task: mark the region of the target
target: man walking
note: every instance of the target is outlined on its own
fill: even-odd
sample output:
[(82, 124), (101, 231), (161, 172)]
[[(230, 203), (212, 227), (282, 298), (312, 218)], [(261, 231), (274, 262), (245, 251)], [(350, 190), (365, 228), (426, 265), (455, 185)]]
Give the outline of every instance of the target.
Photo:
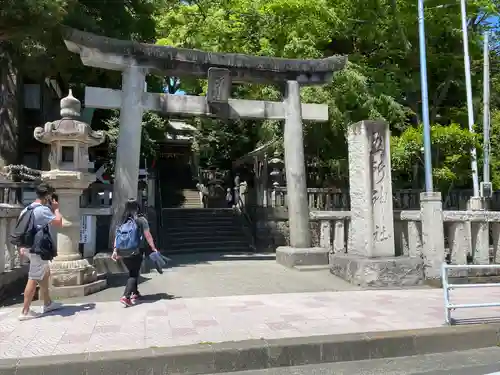
[(50, 231), (50, 226), (58, 227), (62, 227), (62, 217), (59, 211), (59, 204), (52, 193), (52, 189), (47, 184), (42, 184), (37, 187), (35, 192), (37, 199), (22, 211), (18, 224), (23, 221), (23, 215), (31, 215), (31, 217), (26, 216), (24, 232), (19, 236), (25, 239), (30, 235), (26, 232), (31, 232), (32, 239), (27, 246), (21, 239), (19, 249), (22, 256), (26, 256), (29, 260), (29, 267), (28, 280), (25, 288), (23, 308), (19, 318), (22, 321), (32, 319), (41, 315), (33, 311), (30, 307), (36, 291), (37, 283), (40, 287), (41, 300), (43, 299), (42, 313), (60, 309), (62, 304), (52, 301), (49, 295), (49, 286), (50, 272), (49, 263), (57, 254), (54, 240)]

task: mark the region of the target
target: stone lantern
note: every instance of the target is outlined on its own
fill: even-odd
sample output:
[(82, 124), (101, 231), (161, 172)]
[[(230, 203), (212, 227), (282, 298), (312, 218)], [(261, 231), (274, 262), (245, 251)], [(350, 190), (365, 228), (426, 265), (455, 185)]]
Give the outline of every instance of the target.
[(51, 287), (55, 297), (68, 297), (85, 295), (93, 293), (106, 287), (106, 280), (97, 280), (97, 272), (91, 263), (87, 259), (83, 259), (79, 251), (80, 229), (80, 197), (82, 193), (95, 179), (95, 175), (89, 172), (89, 165), (88, 148), (103, 143), (106, 135), (101, 131), (93, 131), (90, 125), (79, 120), (81, 108), (80, 101), (73, 96), (70, 89), (69, 95), (61, 100), (60, 120), (46, 123), (44, 127), (37, 127), (34, 131), (34, 138), (43, 143), (49, 144), (51, 148), (49, 157), (50, 171), (42, 171), (42, 180), (54, 188), (59, 198), (60, 210), (63, 220), (63, 226), (52, 232), (58, 232), (54, 235), (57, 246), (58, 255), (51, 263)]
[(280, 158), (280, 153), (277, 151), (275, 151), (272, 158), (268, 161), (268, 168), (272, 169), (271, 170), (269, 174), (271, 179), (273, 188), (276, 188), (280, 186), (280, 181), (281, 183), (283, 173), (282, 173), (284, 165), (284, 161)]

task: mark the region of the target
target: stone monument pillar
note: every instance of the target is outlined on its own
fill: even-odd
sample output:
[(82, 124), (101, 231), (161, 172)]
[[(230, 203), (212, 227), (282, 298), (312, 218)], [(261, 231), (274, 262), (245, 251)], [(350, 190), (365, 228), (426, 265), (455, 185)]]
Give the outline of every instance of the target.
[(385, 122), (377, 121), (363, 121), (349, 126), (347, 138), (348, 142), (350, 194), (351, 206), (351, 220), (349, 229), (348, 246), (347, 254), (334, 254), (331, 258), (331, 272), (357, 285), (370, 286), (415, 285), (422, 281), (422, 266), (420, 258), (395, 257), (394, 223), (390, 152), (390, 131), (388, 126)]
[(390, 151), (390, 132), (388, 126), (384, 122), (364, 121), (349, 126), (348, 133), (349, 172), (351, 211), (351, 234), (348, 240), (349, 254), (358, 255), (369, 257), (390, 257), (395, 255), (391, 170)]
[(106, 287), (106, 280), (97, 280), (97, 274), (95, 269), (87, 259), (83, 259), (79, 251), (80, 225), (80, 198), (82, 191), (88, 187), (91, 182), (95, 181), (95, 176), (89, 172), (89, 165), (88, 148), (103, 143), (106, 135), (100, 131), (93, 131), (89, 125), (79, 120), (81, 107), (80, 101), (73, 97), (70, 91), (68, 96), (61, 100), (61, 120), (46, 123), (44, 127), (37, 127), (34, 132), (34, 137), (39, 141), (50, 145), (51, 149), (49, 159), (50, 171), (42, 172), (42, 180), (55, 188), (59, 198), (60, 210), (63, 220), (63, 226), (57, 229), (55, 237), (58, 255), (51, 263), (51, 288), (54, 297), (73, 297), (91, 294)]

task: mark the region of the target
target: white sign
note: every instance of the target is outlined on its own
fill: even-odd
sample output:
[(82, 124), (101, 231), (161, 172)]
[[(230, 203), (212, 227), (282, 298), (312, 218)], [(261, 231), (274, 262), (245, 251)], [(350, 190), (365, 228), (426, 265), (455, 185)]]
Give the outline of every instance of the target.
[(85, 244), (90, 242), (90, 238), (92, 231), (91, 225), (92, 226), (91, 216), (87, 215), (85, 215), (81, 217), (80, 222), (80, 243)]

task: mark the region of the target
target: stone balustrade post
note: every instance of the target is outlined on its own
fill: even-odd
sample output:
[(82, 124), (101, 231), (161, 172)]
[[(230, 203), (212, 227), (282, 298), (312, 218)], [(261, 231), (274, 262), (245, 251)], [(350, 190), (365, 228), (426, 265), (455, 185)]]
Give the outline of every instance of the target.
[(424, 271), (425, 279), (439, 279), (441, 275), (440, 272), (442, 263), (445, 261), (444, 235), (443, 214), (441, 192), (425, 192), (420, 194), (422, 222), (422, 245), (424, 265)]
[[(471, 223), (470, 228), (471, 244), (474, 251), (474, 262), (477, 264), (489, 264), (489, 254), (490, 250), (489, 241), (489, 222), (478, 222), (476, 223)], [(472, 211), (488, 211), (488, 199), (481, 197), (471, 197), (468, 203), (468, 209)]]
[(6, 262), (6, 255), (8, 250), (7, 247), (7, 220), (0, 218), (0, 247), (1, 245), (0, 254), (0, 274), (4, 272), (6, 268), (7, 263)]

